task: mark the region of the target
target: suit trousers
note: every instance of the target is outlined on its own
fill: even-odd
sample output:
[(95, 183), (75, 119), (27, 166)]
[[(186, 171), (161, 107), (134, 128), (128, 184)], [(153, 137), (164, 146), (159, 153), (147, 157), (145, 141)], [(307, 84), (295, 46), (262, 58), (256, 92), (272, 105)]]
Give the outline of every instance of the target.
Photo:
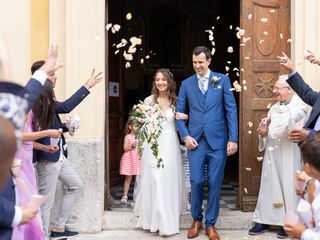
[(83, 184), (80, 178), (76, 172), (70, 161), (61, 153), (60, 159), (56, 162), (45, 160), (40, 160), (36, 165), (37, 173), (38, 177), (39, 193), (47, 197), (47, 201), (42, 205), (41, 209), (43, 225), (44, 231), (47, 238), (49, 234), (50, 214), (54, 203), (56, 188), (57, 183), (59, 178), (65, 189), (62, 199), (59, 211), (56, 219), (53, 223), (53, 226), (59, 228), (64, 228), (69, 216), (70, 210), (75, 202), (79, 196), (83, 191)]
[[(218, 217), (220, 204), (220, 192), (223, 179), (224, 175), (224, 171), (226, 160), (226, 147), (221, 149), (215, 150), (211, 149), (204, 135), (199, 140), (197, 148), (193, 150), (188, 151), (189, 163), (190, 171), (191, 193), (191, 211), (193, 219), (198, 221), (202, 221), (203, 217), (202, 211), (203, 193), (203, 186), (205, 182), (207, 176), (208, 186), (208, 199), (205, 217), (206, 221), (205, 222), (206, 227), (213, 226), (216, 222)], [(207, 172), (205, 168), (207, 164)]]

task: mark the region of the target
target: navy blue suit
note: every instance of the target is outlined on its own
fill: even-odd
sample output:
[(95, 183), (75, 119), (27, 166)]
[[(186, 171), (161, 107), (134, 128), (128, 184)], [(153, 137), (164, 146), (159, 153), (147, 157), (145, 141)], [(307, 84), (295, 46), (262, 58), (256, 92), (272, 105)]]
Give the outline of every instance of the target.
[[(177, 120), (176, 123), (182, 140), (187, 136), (191, 136), (198, 142), (198, 146), (193, 150), (189, 150), (188, 154), (190, 169), (191, 195), (191, 208), (193, 220), (202, 221), (203, 217), (202, 212), (202, 203), (203, 197), (202, 188), (205, 181), (205, 165), (208, 165), (208, 182), (209, 186), (208, 199), (208, 203), (206, 211), (205, 222), (206, 227), (214, 225), (218, 217), (220, 196), (220, 190), (223, 179), (225, 163), (226, 163), (226, 149), (228, 141), (237, 142), (238, 139), (237, 108), (233, 94), (230, 90), (231, 86), (229, 78), (225, 75), (210, 71), (210, 75), (208, 85), (208, 89), (204, 95), (198, 87), (198, 81), (196, 73), (183, 81), (179, 91), (176, 111), (186, 113), (186, 107), (189, 106), (189, 125), (187, 126), (185, 121)], [(220, 78), (217, 82), (213, 83), (213, 77)]]
[[(7, 82), (0, 82), (0, 103), (1, 101), (0, 115), (6, 118), (13, 124), (17, 138), (21, 136), (26, 114), (30, 110), (34, 103), (38, 98), (41, 93), (43, 88), (40, 82), (32, 78), (25, 87), (13, 83)], [(11, 239), (12, 231), (11, 225), (15, 214), (15, 205), (16, 201), (15, 194), (15, 188), (12, 176), (10, 176), (4, 189), (0, 193), (0, 240), (7, 240)], [(16, 108), (14, 107), (19, 106)]]
[[(62, 122), (58, 114), (70, 113), (90, 92), (86, 87), (82, 86), (79, 90), (75, 92), (72, 96), (63, 102), (61, 102), (55, 101), (55, 108), (56, 116), (55, 121), (50, 127), (49, 125), (49, 129), (57, 129), (61, 128), (64, 132), (67, 131), (67, 130), (65, 126)], [(46, 160), (56, 162), (59, 160), (60, 155), (60, 151), (58, 151), (54, 153), (45, 152), (40, 150), (34, 150), (34, 160), (38, 161), (42, 160)], [(50, 139), (49, 137), (45, 137), (38, 140), (36, 141), (38, 142), (45, 145), (50, 145)], [(66, 146), (65, 145), (65, 139), (63, 133), (61, 136), (61, 140), (59, 141), (58, 146), (60, 146), (60, 142), (62, 139), (62, 146)], [(63, 153), (66, 158), (67, 156), (67, 148), (63, 147)]]
[(312, 137), (316, 135), (316, 131), (314, 130), (315, 124), (317, 120), (320, 115), (320, 92), (315, 91), (306, 83), (304, 81), (298, 72), (295, 73), (295, 74), (290, 77), (287, 81), (290, 86), (304, 102), (311, 106), (312, 106), (312, 110), (308, 119), (304, 127), (306, 129), (310, 131), (309, 133), (309, 137)]

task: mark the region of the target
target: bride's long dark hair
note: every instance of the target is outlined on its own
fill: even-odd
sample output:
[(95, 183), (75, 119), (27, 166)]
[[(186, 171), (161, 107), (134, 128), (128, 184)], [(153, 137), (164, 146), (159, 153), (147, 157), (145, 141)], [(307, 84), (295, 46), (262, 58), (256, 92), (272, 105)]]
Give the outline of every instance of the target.
[(161, 68), (156, 71), (153, 78), (154, 78), (153, 83), (152, 89), (151, 93), (154, 98), (154, 102), (158, 102), (157, 100), (159, 97), (159, 92), (157, 88), (155, 83), (156, 81), (156, 76), (158, 73), (162, 73), (164, 77), (164, 79), (168, 82), (168, 86), (167, 95), (171, 103), (171, 107), (175, 107), (176, 105), (177, 100), (176, 89), (176, 84), (173, 79), (173, 75), (171, 71), (170, 70), (165, 68)]
[[(50, 128), (50, 127), (55, 121), (56, 116), (55, 111), (55, 96), (53, 88), (51, 81), (47, 80), (46, 81), (43, 87), (43, 91), (40, 96), (39, 98), (34, 105), (32, 109), (33, 114), (33, 118), (32, 125), (34, 130), (44, 130)], [(46, 61), (38, 61), (33, 64), (31, 70), (32, 74), (42, 66), (45, 62)]]

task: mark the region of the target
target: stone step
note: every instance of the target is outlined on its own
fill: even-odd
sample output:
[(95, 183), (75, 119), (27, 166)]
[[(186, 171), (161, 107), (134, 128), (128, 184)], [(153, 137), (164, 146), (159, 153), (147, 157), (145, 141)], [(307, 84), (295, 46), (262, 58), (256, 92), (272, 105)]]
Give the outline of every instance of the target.
[[(164, 238), (157, 235), (157, 233), (151, 233), (146, 231), (138, 230), (106, 230), (108, 231), (103, 231), (99, 233), (93, 234), (82, 234), (78, 237), (73, 240), (122, 240), (126, 239), (131, 240), (163, 240)], [(263, 240), (277, 240), (275, 231), (271, 232), (268, 232), (258, 236), (251, 236), (247, 235), (247, 230), (219, 230), (220, 238), (222, 240), (258, 240), (256, 239)], [(170, 240), (183, 240), (187, 239), (187, 230), (181, 230), (179, 234), (169, 237)], [(203, 231), (201, 231), (199, 237), (195, 238), (195, 240), (208, 240), (208, 238)]]
[[(227, 210), (221, 210), (216, 226), (218, 229), (233, 230), (246, 230), (250, 228), (252, 224), (252, 212), (243, 212), (239, 210), (233, 210), (235, 211)], [(130, 211), (113, 210), (111, 211), (106, 211), (103, 216), (102, 225), (103, 230), (132, 230), (136, 229), (137, 217)], [(181, 216), (180, 223), (180, 229), (188, 229), (192, 223), (192, 219), (190, 213), (188, 213)]]

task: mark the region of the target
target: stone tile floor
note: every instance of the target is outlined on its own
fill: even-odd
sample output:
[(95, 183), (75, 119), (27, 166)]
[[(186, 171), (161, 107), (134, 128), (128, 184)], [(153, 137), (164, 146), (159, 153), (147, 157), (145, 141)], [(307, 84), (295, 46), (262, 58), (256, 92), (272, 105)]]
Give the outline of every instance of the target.
[[(85, 234), (73, 239), (76, 240), (125, 240), (123, 239), (132, 240), (157, 240), (155, 239), (162, 240), (160, 239), (178, 240), (187, 239), (187, 230), (180, 231), (180, 234), (168, 237), (161, 237), (156, 234), (141, 230), (119, 230), (121, 231), (113, 230), (108, 230), (100, 233), (94, 234)], [(258, 236), (251, 236), (247, 235), (247, 230), (239, 230), (233, 231), (227, 230), (219, 231), (222, 240), (276, 240), (276, 232), (268, 232)], [(208, 239), (203, 230), (198, 237), (193, 240), (206, 240)]]

